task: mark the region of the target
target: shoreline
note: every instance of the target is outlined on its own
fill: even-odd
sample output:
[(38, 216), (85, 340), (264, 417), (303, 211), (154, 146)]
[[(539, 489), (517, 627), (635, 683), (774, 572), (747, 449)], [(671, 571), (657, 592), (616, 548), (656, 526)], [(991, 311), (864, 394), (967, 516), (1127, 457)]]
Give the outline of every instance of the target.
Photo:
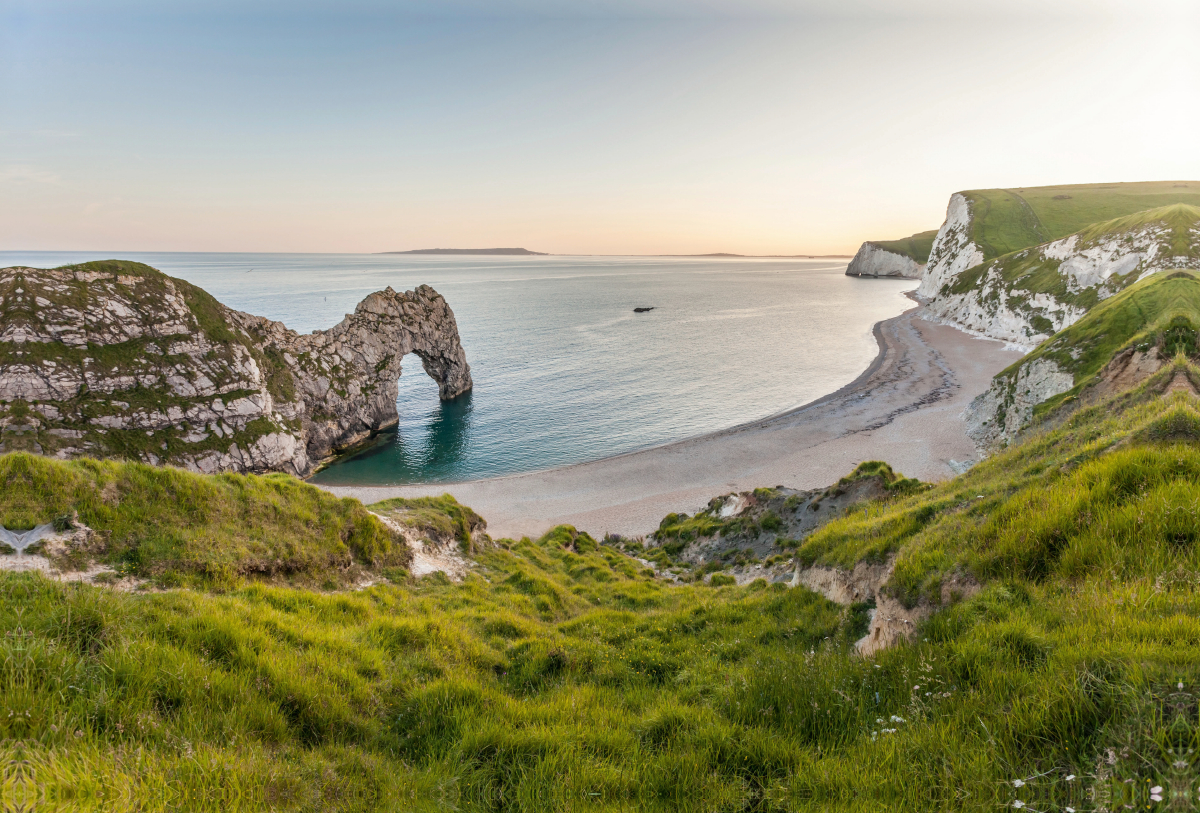
[(957, 473), (952, 465), (976, 459), (974, 446), (966, 436), (961, 413), (966, 404), (989, 385), (992, 377), (1019, 357), (1003, 344), (921, 318), (925, 309), (919, 304), (872, 327), (880, 352), (859, 376), (834, 392), (781, 413), (728, 428), (590, 462), (479, 480), (396, 486), (318, 486), (338, 496), (353, 496), (368, 504), (387, 498), (437, 495), (449, 492), (487, 519), (492, 537), (536, 536), (558, 524), (571, 524), (597, 537), (609, 532), (631, 535), (649, 533), (667, 513), (700, 510), (713, 496), (773, 484), (805, 489), (827, 486), (865, 460), (884, 459), (905, 475), (927, 480), (943, 480)]

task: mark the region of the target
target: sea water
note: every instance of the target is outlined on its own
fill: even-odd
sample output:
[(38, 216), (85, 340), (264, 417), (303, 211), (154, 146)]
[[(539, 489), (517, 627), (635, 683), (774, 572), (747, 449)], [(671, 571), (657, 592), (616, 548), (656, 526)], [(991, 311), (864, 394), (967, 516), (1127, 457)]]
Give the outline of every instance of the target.
[[(902, 293), (916, 287), (913, 281), (846, 277), (844, 261), (641, 257), (468, 257), (462, 256), (122, 253), (119, 257), (144, 262), (204, 288), (230, 307), (275, 319), (302, 333), (332, 327), (368, 293), (390, 286), (400, 291), (428, 283), (441, 293), (453, 309), (475, 384), (473, 391), (450, 402), (439, 402), (437, 388), (413, 354), (405, 358), (399, 388), (397, 430), (317, 473), (315, 481), (327, 484), (393, 484), (476, 479), (584, 462), (726, 428), (788, 410), (832, 392), (859, 376), (878, 352), (871, 326), (912, 306)], [(111, 253), (1, 252), (0, 264), (44, 267), (110, 257)]]

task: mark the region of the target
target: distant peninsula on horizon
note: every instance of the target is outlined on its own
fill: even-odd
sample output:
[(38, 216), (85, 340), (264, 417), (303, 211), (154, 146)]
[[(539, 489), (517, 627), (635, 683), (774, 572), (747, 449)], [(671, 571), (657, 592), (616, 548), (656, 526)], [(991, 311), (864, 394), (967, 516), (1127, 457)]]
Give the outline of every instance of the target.
[(440, 255), (500, 255), (533, 256), (548, 256), (547, 253), (531, 251), (524, 248), (495, 248), (473, 249), (441, 248), (427, 249), (401, 251), (379, 252), (392, 255), (403, 254)]
[(653, 255), (651, 256), (692, 258), (747, 258), (770, 259), (836, 259), (849, 258), (853, 256), (848, 254), (835, 254), (815, 255), (807, 254), (785, 255), (748, 255), (720, 252), (715, 253)]
[[(382, 255), (440, 255), (511, 256), (552, 256), (548, 253), (532, 251), (524, 248), (487, 248), (481, 249), (435, 248), (403, 251), (377, 252)], [(692, 254), (634, 255), (579, 255), (583, 256), (644, 256), (694, 258), (801, 259), (846, 259), (854, 256), (849, 254), (832, 254), (818, 255), (806, 254), (784, 255), (751, 255), (717, 252), (716, 253)]]

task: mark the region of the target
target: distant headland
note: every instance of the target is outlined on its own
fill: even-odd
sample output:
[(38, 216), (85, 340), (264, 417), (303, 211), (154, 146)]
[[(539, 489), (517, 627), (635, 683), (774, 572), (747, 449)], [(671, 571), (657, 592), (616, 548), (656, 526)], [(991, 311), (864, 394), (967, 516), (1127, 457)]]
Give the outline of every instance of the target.
[(748, 255), (720, 252), (715, 253), (676, 255), (655, 255), (653, 256), (691, 258), (736, 258), (759, 259), (849, 259), (852, 255), (835, 254), (817, 255), (802, 254), (798, 255)]
[(547, 253), (531, 251), (524, 248), (496, 248), (474, 249), (437, 248), (403, 251), (379, 252), (383, 254), (410, 254), (433, 255), (488, 255), (533, 256), (548, 256)]

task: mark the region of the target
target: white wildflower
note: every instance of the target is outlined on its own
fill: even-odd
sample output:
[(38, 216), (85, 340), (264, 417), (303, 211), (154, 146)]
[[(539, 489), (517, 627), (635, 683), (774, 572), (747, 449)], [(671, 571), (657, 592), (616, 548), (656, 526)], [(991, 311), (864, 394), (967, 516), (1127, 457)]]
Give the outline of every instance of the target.
[(1025, 808), (1025, 803), (1020, 800), (1013, 800), (1012, 806), (1017, 809)]
[(1026, 784), (1024, 780), (1018, 779), (1013, 781), (1013, 785), (1016, 789), (1022, 787)]
[(1076, 775), (1072, 774), (1070, 774), (1065, 777), (1065, 781), (1069, 782), (1073, 781), (1076, 779)]

